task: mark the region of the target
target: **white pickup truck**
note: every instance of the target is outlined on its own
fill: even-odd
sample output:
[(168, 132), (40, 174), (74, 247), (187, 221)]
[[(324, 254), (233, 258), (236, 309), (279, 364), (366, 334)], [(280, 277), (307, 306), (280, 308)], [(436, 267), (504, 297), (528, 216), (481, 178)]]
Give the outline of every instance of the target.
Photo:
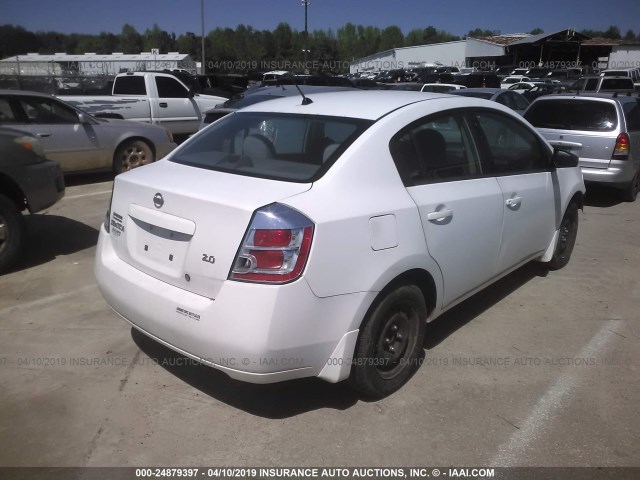
[(195, 133), (198, 129), (204, 112), (227, 100), (223, 97), (195, 94), (183, 83), (173, 75), (153, 72), (130, 72), (116, 75), (111, 95), (97, 96), (62, 96), (61, 99), (97, 117), (126, 119), (165, 126), (173, 135), (185, 135)]

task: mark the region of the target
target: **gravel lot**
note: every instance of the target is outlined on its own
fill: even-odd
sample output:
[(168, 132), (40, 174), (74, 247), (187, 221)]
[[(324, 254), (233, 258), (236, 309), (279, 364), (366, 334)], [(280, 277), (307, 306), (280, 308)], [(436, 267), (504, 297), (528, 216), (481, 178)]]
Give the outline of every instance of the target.
[(566, 269), (548, 274), (536, 264), (527, 265), (429, 325), (425, 364), (404, 389), (381, 401), (372, 402), (357, 396), (342, 384), (332, 385), (313, 379), (263, 386), (239, 383), (210, 368), (195, 364), (132, 331), (104, 302), (93, 279), (93, 260), (98, 233), (109, 200), (112, 180), (108, 175), (72, 178), (64, 199), (45, 213), (27, 218), (32, 239), (27, 258), (15, 271), (0, 278), (0, 466), (407, 466), (430, 465), (473, 466), (640, 466), (640, 418), (638, 414), (640, 349), (640, 221), (640, 204), (618, 203), (611, 191), (590, 189), (572, 261)]

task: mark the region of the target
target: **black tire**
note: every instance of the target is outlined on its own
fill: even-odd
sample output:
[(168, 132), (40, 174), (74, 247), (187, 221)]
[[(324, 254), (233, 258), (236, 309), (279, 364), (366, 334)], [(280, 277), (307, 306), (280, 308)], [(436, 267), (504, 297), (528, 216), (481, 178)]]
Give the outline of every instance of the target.
[(622, 191), (622, 197), (624, 201), (629, 202), (635, 202), (636, 199), (640, 190), (640, 172), (637, 172), (634, 178), (630, 184)]
[(557, 270), (566, 266), (569, 261), (576, 241), (579, 221), (578, 208), (577, 204), (573, 202), (567, 207), (560, 226), (558, 239), (555, 247), (554, 254), (548, 265), (549, 270)]
[(368, 396), (378, 398), (384, 397), (394, 392), (404, 385), (418, 368), (423, 351), (427, 312), (426, 302), (420, 289), (414, 285), (400, 286), (393, 290), (381, 300), (365, 321), (360, 331), (355, 351), (350, 380), (353, 387)]
[(0, 194), (0, 273), (7, 271), (21, 256), (24, 244), (26, 234), (25, 223), (21, 212), (13, 201), (7, 197)]
[(113, 165), (115, 173), (122, 173), (137, 167), (151, 163), (156, 160), (152, 149), (147, 142), (140, 140), (127, 140), (120, 145), (115, 152)]

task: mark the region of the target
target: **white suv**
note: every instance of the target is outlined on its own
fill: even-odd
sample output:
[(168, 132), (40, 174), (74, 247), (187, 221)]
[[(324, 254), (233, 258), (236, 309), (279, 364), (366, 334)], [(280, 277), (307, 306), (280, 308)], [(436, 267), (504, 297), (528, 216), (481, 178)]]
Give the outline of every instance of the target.
[(164, 160), (116, 177), (110, 208), (99, 238), (95, 265), (97, 281), (108, 304), (137, 329), (174, 350), (248, 382), (267, 383), (314, 375), (331, 383), (349, 379), (357, 389), (371, 396), (386, 396), (407, 382), (421, 361), (426, 323), (502, 276), (535, 258), (555, 269), (567, 264), (575, 241), (584, 187), (576, 156), (555, 150), (525, 121), (505, 106), (481, 99), (415, 92), (356, 91), (316, 94), (311, 98), (289, 97), (256, 104), (222, 118), (188, 140)]

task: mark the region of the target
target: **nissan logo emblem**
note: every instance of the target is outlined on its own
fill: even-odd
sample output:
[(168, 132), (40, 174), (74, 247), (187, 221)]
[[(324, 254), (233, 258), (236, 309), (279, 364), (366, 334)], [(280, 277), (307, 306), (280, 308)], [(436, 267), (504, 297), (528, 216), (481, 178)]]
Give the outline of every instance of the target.
[(154, 195), (153, 202), (155, 207), (159, 209), (160, 208), (164, 205), (164, 201), (163, 197), (161, 193), (157, 193)]

